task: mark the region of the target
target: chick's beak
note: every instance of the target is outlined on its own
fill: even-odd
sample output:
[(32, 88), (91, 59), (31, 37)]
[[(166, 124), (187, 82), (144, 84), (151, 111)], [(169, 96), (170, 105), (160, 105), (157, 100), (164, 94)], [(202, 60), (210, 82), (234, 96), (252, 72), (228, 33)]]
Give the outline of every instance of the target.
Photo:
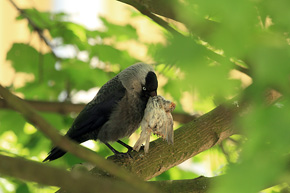
[(156, 91), (152, 91), (149, 93), (151, 97), (157, 96), (157, 91), (155, 90)]

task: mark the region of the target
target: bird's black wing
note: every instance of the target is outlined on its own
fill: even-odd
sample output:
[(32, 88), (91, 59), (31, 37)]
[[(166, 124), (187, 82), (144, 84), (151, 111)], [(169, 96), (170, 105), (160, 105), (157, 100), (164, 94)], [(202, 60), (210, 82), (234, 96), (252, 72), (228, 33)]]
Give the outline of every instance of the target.
[[(70, 138), (80, 143), (93, 138), (96, 138), (101, 126), (107, 122), (112, 112), (118, 103), (125, 95), (126, 90), (117, 76), (116, 76), (105, 84), (106, 85), (102, 86), (95, 98), (89, 103), (86, 106), (80, 113), (73, 123), (72, 127), (69, 130), (66, 135)], [(48, 156), (43, 161), (52, 161), (62, 156), (67, 152), (55, 146), (50, 152)]]
[(93, 131), (95, 136), (98, 132), (98, 131), (103, 124), (107, 122), (113, 110), (120, 100), (124, 97), (126, 90), (118, 78), (118, 76), (112, 79), (103, 86), (99, 91), (97, 95), (91, 102), (87, 104), (85, 108), (83, 109), (75, 120), (72, 126), (66, 135), (72, 139), (81, 143), (89, 139), (83, 137)]

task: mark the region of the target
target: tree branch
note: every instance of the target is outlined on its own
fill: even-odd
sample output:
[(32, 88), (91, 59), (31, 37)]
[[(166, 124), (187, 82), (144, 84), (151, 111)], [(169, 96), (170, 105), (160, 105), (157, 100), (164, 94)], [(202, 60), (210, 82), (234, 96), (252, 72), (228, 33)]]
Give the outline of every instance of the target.
[[(214, 33), (215, 29), (220, 25), (218, 23), (210, 20), (204, 19), (198, 19), (202, 20), (198, 23), (189, 22), (189, 20), (187, 20), (179, 16), (174, 8), (178, 7), (185, 6), (183, 2), (182, 1), (174, 0), (157, 0), (159, 1), (153, 0), (132, 0), (129, 2), (137, 3), (141, 5), (151, 12), (174, 20), (182, 23), (186, 25), (188, 29), (201, 38), (206, 40), (209, 35), (209, 34)], [(124, 3), (131, 5), (132, 4), (126, 2), (129, 0), (126, 0)]]
[(137, 153), (131, 153), (133, 160), (129, 162), (127, 159), (119, 159), (114, 156), (108, 158), (146, 181), (179, 164), (196, 155), (214, 146), (235, 133), (233, 129), (232, 120), (238, 112), (240, 112), (244, 105), (237, 106), (233, 104), (228, 104), (226, 105), (221, 105), (212, 111), (186, 124), (178, 129), (174, 133), (174, 145), (168, 145), (163, 139), (159, 139), (150, 143), (150, 151), (145, 155), (143, 150)]
[(16, 96), (10, 93), (10, 92), (0, 85), (0, 94), (7, 103), (10, 106), (23, 115), (24, 117), (49, 138), (50, 138), (55, 145), (81, 158), (82, 159), (86, 160), (95, 165), (99, 168), (103, 169), (106, 171), (132, 185), (141, 191), (148, 191), (157, 192), (153, 187), (149, 187), (134, 176), (130, 174), (123, 169), (110, 162), (109, 162), (92, 151), (78, 144), (64, 136), (61, 136), (54, 127), (53, 127), (48, 123), (30, 106), (22, 100)]
[(2, 155), (0, 155), (0, 171), (1, 175), (5, 175), (29, 181), (33, 181), (42, 184), (53, 186), (63, 187), (67, 191), (71, 193), (79, 193), (81, 192), (94, 193), (98, 190), (100, 190), (105, 193), (122, 192), (126, 193), (129, 192), (134, 193), (140, 191), (133, 186), (126, 185), (126, 183), (113, 179), (99, 178), (80, 171), (76, 171), (70, 172), (62, 169), (56, 168), (36, 162), (23, 159), (19, 158), (14, 158)]
[(177, 16), (176, 15), (175, 11), (172, 7), (173, 4), (179, 3), (178, 1), (174, 0), (157, 0), (159, 1), (153, 0), (133, 0), (133, 1), (138, 3), (142, 5), (148, 9), (151, 12), (159, 15), (165, 17), (178, 21), (179, 21)]
[[(85, 104), (75, 104), (68, 102), (59, 102), (45, 101), (27, 100), (23, 99), (23, 101), (24, 101), (30, 105), (33, 108), (38, 111), (50, 112), (62, 114), (77, 113), (81, 111), (85, 106)], [(0, 98), (0, 109), (11, 109), (11, 108), (7, 103), (6, 101)]]
[[(72, 170), (71, 172), (58, 168), (56, 168), (36, 162), (19, 158), (14, 158), (2, 155), (0, 155), (0, 172), (1, 174), (28, 181), (33, 181), (42, 184), (52, 186), (59, 186), (65, 188), (66, 192), (75, 193), (79, 193), (85, 190), (88, 193), (93, 193), (97, 190), (102, 190), (103, 193), (118, 192), (135, 193), (137, 190), (131, 186), (129, 186), (118, 180), (95, 176), (89, 174), (81, 168)], [(150, 186), (158, 187), (162, 192), (195, 193), (206, 193), (212, 184), (224, 177), (225, 176), (209, 177), (204, 177), (202, 176), (194, 179), (162, 181), (150, 181), (146, 183)], [(277, 180), (277, 185), (285, 180), (285, 176)], [(288, 167), (285, 173), (288, 177), (290, 168)]]
[(173, 28), (165, 21), (159, 17), (153, 14), (144, 6), (140, 3), (136, 1), (128, 0), (117, 0), (117, 1), (130, 5), (136, 9), (141, 13), (144, 15), (145, 15), (164, 28), (170, 32), (175, 35), (182, 35), (181, 33), (177, 31)]
[[(27, 100), (23, 100), (27, 103), (33, 108), (38, 111), (50, 112), (64, 114), (68, 114), (73, 112), (78, 113), (85, 107), (85, 104), (75, 104), (68, 102), (59, 102), (43, 101)], [(183, 113), (178, 113), (174, 112), (172, 113), (174, 121), (176, 121), (180, 123), (187, 123), (192, 120), (198, 117), (200, 115), (191, 115)], [(4, 100), (0, 98), (0, 109), (11, 109), (11, 108)]]

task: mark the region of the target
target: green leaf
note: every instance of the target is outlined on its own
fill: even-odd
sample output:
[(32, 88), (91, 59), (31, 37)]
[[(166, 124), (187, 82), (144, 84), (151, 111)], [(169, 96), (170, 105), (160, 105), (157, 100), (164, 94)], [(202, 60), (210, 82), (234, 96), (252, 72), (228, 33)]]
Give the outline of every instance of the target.
[(40, 75), (39, 79), (45, 81), (56, 79), (58, 79), (59, 70), (58, 72), (55, 67), (57, 61), (56, 60), (56, 59), (52, 53), (47, 53), (43, 55), (42, 56), (40, 64), (41, 71), (39, 77)]
[(14, 43), (12, 47), (7, 54), (6, 59), (11, 61), (13, 66), (17, 73), (18, 72), (24, 72), (36, 74), (36, 73), (38, 70), (39, 59), (41, 55), (35, 48), (26, 44), (20, 43)]
[(113, 46), (107, 45), (101, 44), (103, 45), (98, 44), (92, 47), (91, 57), (95, 56), (99, 58), (98, 59), (104, 62), (108, 62), (111, 64), (120, 64), (122, 68), (127, 67), (135, 63), (136, 61), (136, 59), (132, 58), (128, 53), (127, 51), (122, 51), (115, 48)]
[(50, 27), (52, 24), (53, 26), (54, 21), (51, 20), (51, 14), (48, 12), (40, 12), (37, 10), (33, 8), (34, 9), (23, 9), (23, 16), (19, 19), (28, 18), (31, 22), (32, 23), (29, 23), (30, 28), (35, 30), (35, 28), (42, 30), (43, 30)]
[(289, 21), (290, 17), (290, 12), (289, 14), (288, 7), (290, 6), (290, 2), (287, 0), (279, 0), (275, 1), (267, 0), (266, 1), (262, 1), (258, 2), (258, 6), (262, 12), (271, 18), (272, 22), (274, 25), (271, 26), (271, 29), (275, 29), (279, 31), (289, 31), (290, 27)]
[(0, 133), (5, 133), (3, 132), (11, 130), (16, 133), (20, 133), (23, 132), (23, 128), (26, 122), (24, 118), (18, 113), (13, 111), (7, 110), (5, 111), (0, 111), (0, 118), (1, 122), (0, 123)]
[(25, 98), (32, 99), (43, 100), (48, 99), (52, 100), (56, 100), (59, 94), (59, 90), (55, 90), (47, 85), (47, 84), (35, 82), (31, 82), (33, 83), (28, 83), (23, 87), (16, 89), (17, 92), (22, 92), (25, 96)]
[(62, 44), (76, 45), (77, 46), (79, 50), (86, 50), (90, 47), (88, 47), (87, 37), (86, 33), (87, 31), (84, 26), (71, 22), (61, 21), (63, 22), (58, 22), (49, 30), (50, 34), (53, 38), (61, 38), (62, 40)]
[(92, 69), (89, 65), (88, 63), (79, 60), (73, 59), (68, 59), (70, 60), (65, 60), (61, 63), (62, 67), (62, 71), (65, 73), (67, 78), (74, 88), (78, 90), (87, 90), (94, 87), (98, 86), (102, 86), (103, 84), (109, 80), (109, 78), (107, 75), (107, 73), (102, 70), (98, 69)]
[(104, 34), (105, 36), (110, 37), (115, 37), (116, 41), (125, 41), (133, 39), (138, 39), (137, 31), (136, 30), (133, 26), (128, 24), (126, 25), (119, 25), (108, 22), (105, 18), (102, 17), (100, 18), (106, 27), (107, 28)]
[(281, 37), (274, 34), (269, 33), (265, 33), (264, 36), (259, 37), (258, 41), (251, 49), (249, 54), (249, 58), (250, 62), (254, 64), (253, 67), (253, 76), (256, 80), (259, 85), (265, 87), (270, 86), (287, 91), (289, 86), (288, 83), (289, 79), (290, 67), (289, 63), (290, 57), (290, 52), (289, 45), (286, 44), (285, 40)]
[(15, 192), (16, 193), (30, 193), (30, 191), (27, 184), (21, 183), (17, 188)]
[(173, 64), (181, 70), (182, 74), (179, 79), (182, 80), (182, 84), (179, 80), (179, 86), (186, 89), (186, 90), (197, 89), (197, 92), (203, 97), (207, 97), (215, 95), (226, 97), (233, 94), (240, 90), (240, 82), (236, 80), (231, 80), (229, 77), (229, 71), (233, 68), (232, 64), (226, 61), (221, 61), (224, 63), (218, 63), (209, 59), (209, 55), (213, 53), (197, 41), (189, 37), (184, 37), (178, 36), (173, 38), (169, 39), (170, 43), (166, 46), (159, 46), (155, 47), (156, 53), (155, 58), (162, 63)]
[(239, 126), (243, 128), (249, 140), (244, 144), (243, 150), (240, 158), (239, 164), (234, 164), (230, 166), (228, 172), (224, 177), (215, 187), (212, 192), (250, 192), (257, 192), (269, 186), (269, 184), (275, 184), (279, 178), (281, 176), (287, 171), (289, 150), (290, 143), (289, 139), (290, 133), (289, 128), (290, 120), (288, 116), (290, 112), (290, 107), (289, 98), (282, 103), (276, 106), (264, 107), (265, 106), (254, 105), (250, 113), (240, 119)]

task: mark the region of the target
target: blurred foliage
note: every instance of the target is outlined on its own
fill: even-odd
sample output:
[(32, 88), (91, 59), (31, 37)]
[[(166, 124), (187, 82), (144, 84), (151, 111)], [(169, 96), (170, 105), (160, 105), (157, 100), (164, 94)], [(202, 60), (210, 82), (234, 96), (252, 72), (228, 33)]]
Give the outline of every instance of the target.
[[(23, 15), (17, 16), (18, 21), (28, 18), (33, 22), (27, 25), (33, 34), (35, 30), (46, 32), (52, 51), (44, 53), (28, 43), (14, 43), (7, 54), (7, 58), (11, 63), (15, 71), (29, 74), (34, 77), (21, 87), (10, 86), (11, 90), (20, 93), (26, 99), (53, 101), (70, 101), (72, 96), (79, 91), (101, 86), (123, 69), (138, 61), (125, 49), (119, 49), (118, 44), (131, 41), (137, 42), (148, 48), (148, 54), (157, 64), (154, 69), (166, 80), (159, 92), (177, 102), (176, 111), (188, 111), (185, 107), (191, 105), (191, 112), (206, 113), (215, 106), (212, 100), (218, 98), (227, 99), (240, 94), (246, 95), (252, 104), (249, 114), (237, 119), (236, 125), (246, 137), (234, 136), (223, 142), (221, 146), (210, 149), (194, 157), (183, 167), (177, 166), (151, 180), (191, 179), (203, 175), (212, 176), (226, 173), (226, 176), (210, 191), (223, 193), (242, 192), (257, 192), (273, 184), (277, 184), (284, 173), (289, 162), (290, 137), (289, 122), (290, 109), (289, 98), (290, 49), (289, 44), (290, 14), (289, 10), (290, 4), (288, 0), (236, 1), (224, 0), (218, 1), (202, 0), (186, 1), (181, 4), (173, 6), (179, 18), (199, 28), (206, 27), (206, 20), (215, 23), (215, 27), (207, 30), (204, 34), (183, 32), (188, 36), (174, 36), (162, 30), (167, 43), (153, 44), (141, 42), (136, 28), (130, 24), (121, 25), (110, 22), (105, 18), (101, 18), (104, 26), (103, 30), (90, 30), (79, 24), (69, 21), (69, 15), (62, 13), (40, 12), (35, 9), (25, 9)], [(0, 153), (20, 156), (42, 162), (51, 146), (51, 142), (23, 119), (18, 113), (8, 110), (0, 110)], [(41, 187), (34, 183), (23, 182), (9, 178), (0, 178), (0, 192), (54, 192), (56, 187)], [(42, 113), (43, 117), (64, 133), (70, 126), (75, 115), (61, 115), (57, 113)], [(229, 75), (237, 66), (237, 61), (248, 69), (252, 77), (253, 84), (245, 93), (242, 87), (242, 80)], [(267, 88), (274, 88), (283, 94), (284, 98), (270, 107), (262, 101)], [(69, 168), (82, 161), (67, 153), (63, 158), (49, 164)], [(103, 145), (98, 142), (87, 144), (105, 158), (111, 152)], [(74, 53), (70, 57), (61, 55), (59, 51), (68, 47), (72, 48)], [(265, 190), (265, 192), (278, 192), (283, 186)], [(121, 152), (126, 150), (121, 146), (114, 144)], [(188, 98), (194, 102), (190, 105)], [(141, 14), (133, 13), (134, 17)]]

